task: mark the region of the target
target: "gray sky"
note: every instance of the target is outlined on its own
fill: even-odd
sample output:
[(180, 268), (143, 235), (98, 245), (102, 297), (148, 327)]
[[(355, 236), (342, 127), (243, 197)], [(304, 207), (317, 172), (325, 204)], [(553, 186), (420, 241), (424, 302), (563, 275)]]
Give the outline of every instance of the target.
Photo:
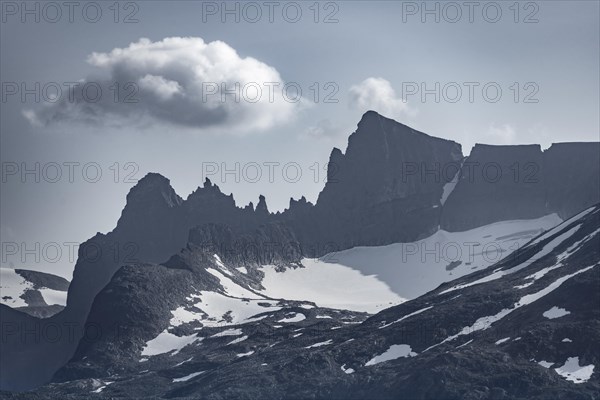
[[(209, 176), (226, 193), (233, 192), (238, 205), (244, 205), (264, 194), (271, 211), (286, 208), (290, 198), (304, 196), (314, 202), (323, 184), (325, 163), (333, 146), (345, 149), (347, 138), (366, 109), (372, 109), (424, 132), (459, 142), (467, 155), (474, 143), (508, 144), (541, 143), (544, 148), (554, 142), (599, 140), (599, 3), (595, 1), (563, 1), (525, 2), (476, 2), (471, 15), (465, 2), (447, 3), (426, 2), (429, 10), (439, 9), (439, 23), (435, 14), (423, 13), (423, 2), (318, 2), (276, 2), (270, 23), (269, 8), (263, 2), (237, 3), (239, 22), (235, 21), (236, 13), (221, 16), (222, 2), (170, 1), (121, 2), (118, 16), (109, 7), (113, 2), (77, 3), (69, 23), (69, 10), (62, 5), (60, 18), (54, 9), (38, 2), (39, 15), (23, 13), (21, 2), (3, 2), (0, 38), (2, 95), (0, 122), (2, 171), (1, 202), (1, 239), (4, 245), (1, 265), (43, 270), (70, 277), (74, 263), (64, 243), (81, 243), (96, 233), (112, 230), (125, 203), (125, 196), (136, 180), (151, 171), (165, 175), (183, 198), (203, 182), (207, 167), (234, 170), (239, 162), (239, 174)], [(220, 84), (233, 91), (237, 81), (247, 89), (237, 102), (231, 94), (221, 103)], [(80, 89), (67, 90), (70, 81), (92, 89), (83, 100)], [(22, 98), (22, 88), (34, 89), (39, 82), (39, 103), (31, 93)], [(40, 170), (39, 183), (34, 174), (21, 175), (23, 168)], [(302, 89), (302, 100), (293, 103), (294, 87)], [(51, 98), (57, 84), (62, 90), (59, 100)], [(98, 101), (92, 102), (97, 87), (103, 89)], [(273, 163), (273, 180), (265, 163)], [(103, 15), (93, 24), (97, 7)], [(125, 103), (127, 93), (138, 103)], [(36, 257), (26, 252), (39, 246)], [(119, 96), (115, 101), (115, 83), (119, 84)], [(56, 179), (57, 164), (63, 176)], [(263, 176), (256, 179), (257, 164)], [(269, 87), (273, 87), (273, 100), (269, 99)], [(297, 19), (297, 3), (303, 14)], [(36, 1), (26, 6), (35, 11)], [(125, 23), (126, 16), (138, 22)]]

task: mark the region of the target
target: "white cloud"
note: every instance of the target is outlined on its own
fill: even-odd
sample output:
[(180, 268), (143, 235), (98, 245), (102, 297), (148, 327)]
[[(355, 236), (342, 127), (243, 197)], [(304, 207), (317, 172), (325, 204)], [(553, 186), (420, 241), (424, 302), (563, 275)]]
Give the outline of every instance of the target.
[(145, 90), (156, 95), (158, 99), (163, 101), (167, 101), (177, 94), (182, 94), (182, 89), (179, 83), (175, 81), (165, 79), (164, 77), (147, 74), (139, 80), (139, 85), (140, 89)]
[(412, 117), (416, 115), (417, 110), (409, 106), (405, 100), (397, 96), (389, 81), (382, 78), (370, 77), (360, 83), (350, 87), (349, 94), (350, 105), (361, 112), (365, 112), (369, 110), (373, 110), (390, 118), (399, 119), (406, 117)]
[[(30, 122), (46, 125), (59, 122), (78, 122), (102, 125), (120, 125), (166, 123), (193, 128), (226, 127), (245, 132), (267, 129), (277, 124), (289, 121), (302, 101), (296, 102), (284, 98), (283, 90), (285, 83), (276, 69), (252, 57), (241, 57), (232, 47), (221, 41), (206, 43), (200, 37), (171, 37), (155, 42), (144, 38), (124, 48), (116, 48), (106, 53), (93, 52), (88, 58), (88, 63), (97, 68), (102, 75), (102, 79), (87, 78), (84, 83), (100, 84), (102, 95), (96, 103), (85, 99), (80, 86), (70, 93), (76, 101), (70, 101), (66, 93), (62, 96), (60, 101), (34, 111), (28, 110), (22, 112)], [(115, 82), (119, 84), (119, 96), (115, 97)]]

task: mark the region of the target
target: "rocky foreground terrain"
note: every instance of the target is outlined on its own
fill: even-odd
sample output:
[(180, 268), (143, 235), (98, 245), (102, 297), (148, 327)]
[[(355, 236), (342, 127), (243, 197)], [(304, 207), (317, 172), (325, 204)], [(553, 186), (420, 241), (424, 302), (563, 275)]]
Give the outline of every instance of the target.
[[(54, 382), (28, 394), (4, 394), (4, 398), (245, 398), (249, 399), (290, 398), (390, 399), (395, 398), (493, 399), (516, 398), (595, 399), (600, 391), (599, 365), (600, 315), (600, 206), (594, 206), (530, 241), (527, 245), (491, 267), (447, 283), (422, 296), (372, 315), (319, 308), (313, 304), (263, 298), (253, 286), (253, 271), (238, 277), (240, 265), (217, 254), (210, 254), (193, 242), (181, 253), (162, 265), (131, 265), (120, 270), (108, 286), (98, 295), (87, 322), (121, 329), (99, 339), (80, 344), (73, 359), (53, 377)], [(221, 315), (215, 301), (220, 296), (238, 304), (232, 312)], [(207, 236), (224, 234), (217, 226)]]

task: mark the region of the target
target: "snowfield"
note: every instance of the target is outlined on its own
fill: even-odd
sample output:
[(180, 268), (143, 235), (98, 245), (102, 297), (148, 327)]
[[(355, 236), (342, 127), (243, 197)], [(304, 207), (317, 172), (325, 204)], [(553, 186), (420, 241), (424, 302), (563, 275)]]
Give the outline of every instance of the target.
[[(462, 232), (448, 232), (440, 230), (428, 238), (413, 243), (398, 243), (385, 246), (358, 247), (329, 254), (318, 259), (302, 259), (303, 268), (289, 269), (283, 272), (277, 272), (274, 266), (262, 266), (265, 276), (261, 284), (265, 289), (260, 292), (270, 297), (315, 302), (318, 306), (374, 313), (422, 295), (443, 283), (490, 266), (523, 246), (534, 237), (562, 222), (555, 213), (541, 218), (529, 220), (504, 221)], [(495, 279), (503, 276), (503, 272), (487, 279)]]
[[(442, 294), (457, 290), (498, 279), (502, 277), (519, 271), (527, 267), (533, 263), (541, 259), (552, 252), (555, 248), (568, 239), (579, 229), (580, 225), (578, 225), (558, 236), (545, 245), (541, 251), (537, 253), (529, 259), (516, 266), (506, 270), (498, 269), (494, 270), (492, 274), (489, 275), (472, 282), (455, 286), (454, 286), (439, 293)], [(544, 275), (552, 269), (560, 267), (560, 265), (548, 268), (547, 272), (541, 273), (540, 277)], [(525, 278), (528, 279), (536, 279), (535, 274)], [(520, 286), (518, 288), (528, 287), (530, 283)]]
[(311, 301), (322, 307), (360, 311), (374, 313), (390, 306), (402, 303), (405, 299), (392, 292), (388, 285), (373, 276), (365, 276), (361, 272), (343, 265), (324, 262), (318, 259), (302, 259), (303, 268), (289, 269), (284, 272), (277, 272), (275, 266), (267, 265), (262, 267), (265, 277), (261, 283), (266, 289), (260, 292), (272, 298), (283, 298), (288, 300)]

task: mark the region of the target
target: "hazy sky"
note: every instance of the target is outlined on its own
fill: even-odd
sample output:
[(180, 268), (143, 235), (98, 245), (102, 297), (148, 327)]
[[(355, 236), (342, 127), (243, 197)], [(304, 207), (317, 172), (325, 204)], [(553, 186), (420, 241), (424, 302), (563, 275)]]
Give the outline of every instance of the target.
[(129, 189), (150, 170), (168, 176), (175, 190), (184, 198), (202, 182), (206, 174), (227, 193), (233, 192), (240, 207), (264, 194), (271, 210), (283, 210), (291, 197), (305, 196), (313, 203), (323, 185), (325, 163), (333, 146), (345, 149), (347, 138), (364, 112), (370, 108), (431, 135), (452, 139), (462, 144), (465, 155), (475, 143), (507, 144), (540, 143), (545, 148), (554, 142), (599, 140), (599, 2), (587, 1), (497, 2), (271, 2), (140, 1), (111, 6), (113, 2), (77, 2), (71, 11), (61, 2), (3, 2), (0, 31), (2, 98), (0, 119), (2, 175), (1, 194), (2, 265), (50, 271), (70, 278), (74, 262), (69, 256), (70, 243), (81, 243), (97, 232), (109, 232), (116, 224)]

